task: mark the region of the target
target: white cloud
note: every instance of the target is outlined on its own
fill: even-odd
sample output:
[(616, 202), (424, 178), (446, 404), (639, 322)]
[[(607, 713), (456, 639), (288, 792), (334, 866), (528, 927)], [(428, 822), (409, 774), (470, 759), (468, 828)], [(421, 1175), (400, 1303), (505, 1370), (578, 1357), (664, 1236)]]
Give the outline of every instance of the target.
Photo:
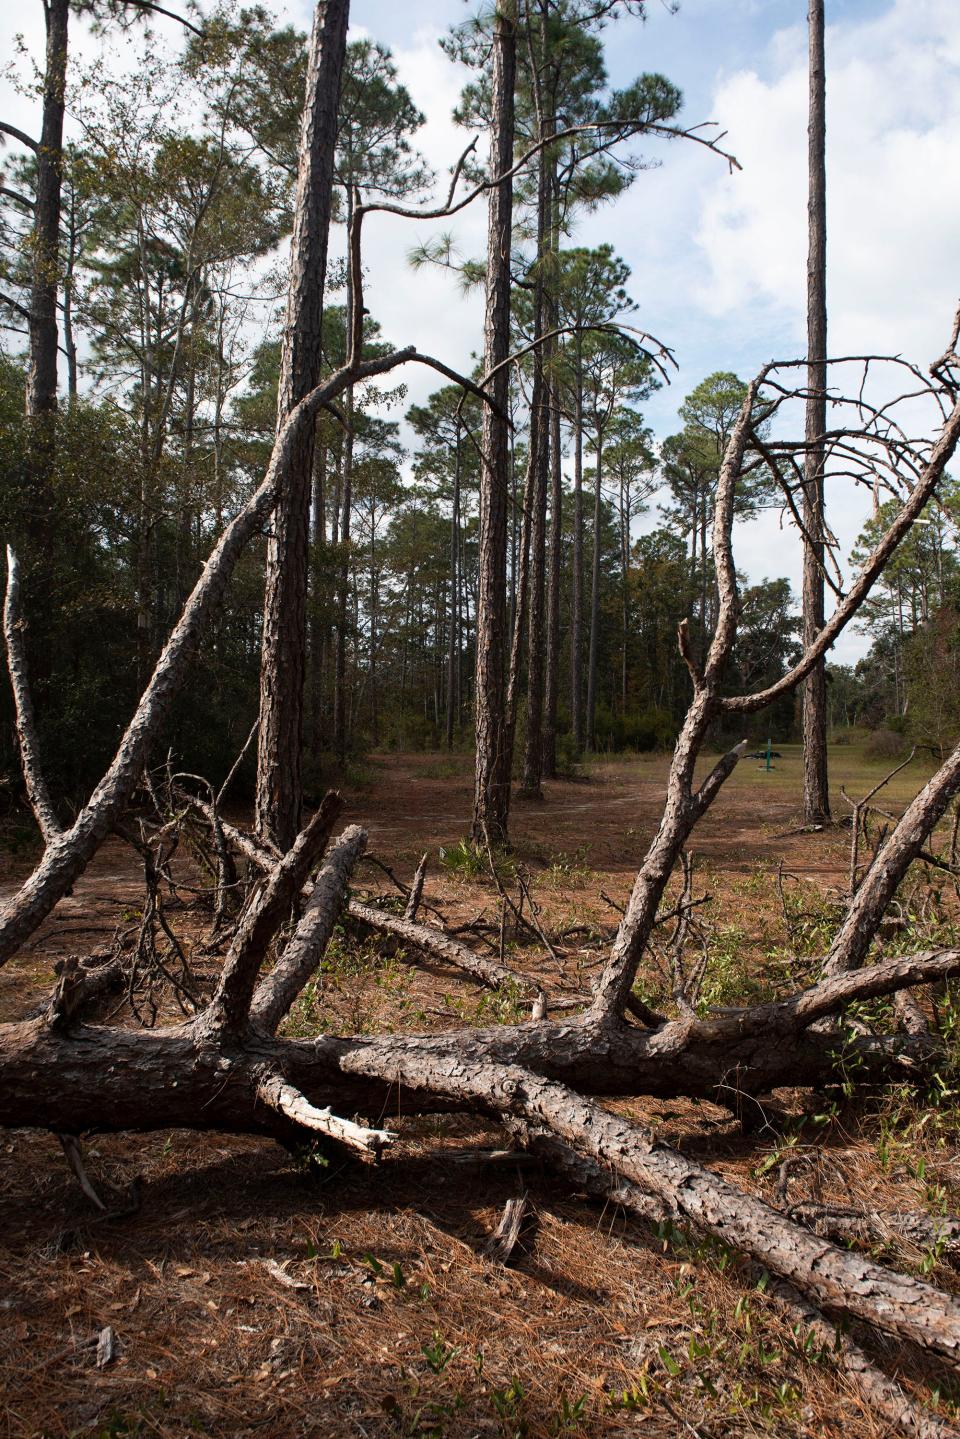
[[(827, 35), (828, 201), (828, 287), (831, 352), (898, 352), (926, 362), (942, 350), (960, 286), (956, 257), (960, 238), (960, 191), (953, 179), (960, 171), (960, 51), (956, 0), (900, 0), (873, 21), (829, 26)], [(771, 42), (772, 75), (747, 71), (728, 77), (714, 99), (744, 170), (730, 180), (714, 180), (706, 190), (697, 235), (704, 266), (696, 297), (706, 311), (719, 317), (756, 306), (779, 311), (802, 347), (806, 240), (806, 56), (804, 31), (791, 27)]]

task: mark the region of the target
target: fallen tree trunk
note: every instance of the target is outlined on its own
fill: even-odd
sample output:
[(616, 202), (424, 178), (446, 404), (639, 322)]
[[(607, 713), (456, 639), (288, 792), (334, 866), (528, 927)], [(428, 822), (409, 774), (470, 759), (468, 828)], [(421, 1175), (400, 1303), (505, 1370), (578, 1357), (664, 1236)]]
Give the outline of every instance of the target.
[[(64, 1134), (96, 1129), (205, 1128), (264, 1133), (288, 1140), (296, 1103), (281, 1107), (263, 1088), (265, 1077), (282, 1075), (287, 1094), (303, 1097), (307, 1115), (465, 1109), (497, 1117), (516, 1116), (547, 1127), (561, 1140), (611, 1172), (633, 1182), (668, 1211), (743, 1252), (823, 1303), (954, 1360), (960, 1357), (960, 1303), (928, 1285), (886, 1269), (823, 1240), (679, 1153), (657, 1143), (655, 1136), (563, 1084), (502, 1058), (506, 1050), (534, 1049), (563, 1055), (562, 1026), (532, 1023), (519, 1029), (411, 1039), (271, 1041), (251, 1031), (241, 1047), (229, 1033), (214, 1043), (201, 1023), (139, 1033), (83, 1027), (67, 1035), (40, 1019), (0, 1029), (0, 1123), (46, 1123)], [(580, 1035), (580, 1060), (570, 1063), (582, 1087), (585, 1053), (589, 1051), (598, 1088), (606, 1066), (596, 1053), (611, 1036), (569, 1025), (563, 1038)], [(625, 1048), (635, 1052), (657, 1036), (624, 1034)], [(608, 1053), (622, 1079), (629, 1055)]]
[[(794, 1330), (798, 1346), (806, 1352), (807, 1337), (839, 1363), (859, 1389), (872, 1414), (879, 1414), (899, 1431), (915, 1439), (958, 1439), (960, 1430), (931, 1413), (906, 1394), (899, 1384), (884, 1372), (851, 1337), (786, 1279), (773, 1278), (753, 1265), (752, 1276), (758, 1281), (766, 1274), (765, 1294), (772, 1297), (783, 1307)], [(590, 1195), (615, 1204), (646, 1223), (659, 1223), (671, 1216), (668, 1208), (634, 1183), (603, 1168), (556, 1138), (549, 1130), (520, 1121), (507, 1125), (525, 1147)]]

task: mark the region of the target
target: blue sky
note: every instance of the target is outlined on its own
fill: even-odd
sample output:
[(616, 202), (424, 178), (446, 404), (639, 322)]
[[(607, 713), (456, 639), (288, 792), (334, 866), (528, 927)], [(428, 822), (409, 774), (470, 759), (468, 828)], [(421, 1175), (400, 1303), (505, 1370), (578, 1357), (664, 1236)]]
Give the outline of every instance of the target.
[[(582, 221), (577, 243), (611, 242), (630, 264), (640, 323), (674, 348), (680, 368), (673, 384), (649, 401), (647, 417), (661, 438), (675, 428), (678, 403), (702, 377), (720, 368), (748, 377), (770, 358), (793, 358), (804, 352), (806, 77), (805, 0), (682, 0), (676, 15), (660, 0), (650, 0), (647, 20), (625, 19), (606, 30), (610, 80), (619, 86), (641, 71), (659, 70), (684, 90), (684, 122), (718, 121), (744, 170), (731, 176), (718, 158), (686, 143), (652, 144), (644, 151), (661, 166), (641, 174), (619, 202)], [(960, 289), (960, 0), (826, 0), (828, 97), (828, 279), (831, 353), (900, 353), (925, 367), (944, 348)], [(406, 257), (414, 242), (439, 228), (382, 217), (370, 221), (367, 235), (368, 305), (394, 343), (412, 343), (464, 368), (481, 343), (481, 298), (462, 298), (450, 276), (410, 270)], [(464, 78), (439, 50), (439, 37), (473, 8), (459, 0), (353, 0), (352, 26), (392, 46), (401, 76), (428, 117), (419, 144), (443, 176), (466, 142), (449, 117)], [(773, 513), (738, 534), (737, 560), (751, 579), (781, 574), (799, 579), (799, 548)], [(828, 492), (829, 515), (846, 556), (869, 506), (867, 496), (838, 481)], [(18, 30), (37, 55), (42, 31), (39, 0), (26, 7), (0, 5), (0, 53), (10, 53)], [(482, 254), (485, 222), (482, 203), (463, 213), (452, 227), (462, 254)], [(280, 17), (308, 26), (309, 0), (273, 5)], [(832, 657), (849, 661), (865, 650), (863, 637), (847, 634)], [(433, 385), (426, 371), (409, 370), (410, 399), (422, 399)], [(4, 110), (26, 128), (35, 128), (30, 105), (16, 97)], [(929, 413), (915, 414), (917, 428), (930, 426)], [(88, 56), (97, 44), (88, 38), (78, 45)], [(114, 63), (136, 63), (118, 50)]]
[[(717, 121), (744, 170), (732, 175), (718, 158), (688, 143), (652, 144), (645, 151), (660, 166), (639, 175), (625, 197), (582, 222), (578, 243), (612, 242), (632, 267), (631, 292), (640, 307), (640, 323), (675, 349), (680, 373), (647, 404), (647, 416), (659, 437), (676, 428), (676, 410), (684, 395), (709, 372), (725, 368), (749, 379), (768, 360), (795, 358), (805, 351), (806, 175), (806, 0), (682, 0), (677, 14), (651, 0), (646, 21), (625, 20), (606, 29), (610, 81), (621, 86), (643, 70), (661, 71), (684, 91), (683, 122)], [(944, 348), (960, 288), (960, 0), (826, 0), (828, 99), (828, 278), (831, 354), (897, 353), (924, 366)], [(470, 10), (447, 0), (418, 0), (400, 7), (377, 0), (354, 0), (354, 21), (393, 46), (404, 79), (428, 115), (424, 149), (451, 162), (464, 140), (447, 119), (460, 82), (448, 61), (436, 58), (438, 34)], [(479, 300), (463, 302), (443, 276), (404, 278), (395, 267), (406, 234), (371, 236), (372, 295), (377, 295), (376, 264), (383, 263), (382, 306), (370, 301), (395, 339), (404, 323), (417, 343), (446, 341), (447, 351), (464, 363), (479, 337)], [(785, 573), (799, 587), (800, 551), (778, 514), (767, 514), (738, 533), (737, 560), (752, 580)], [(839, 480), (829, 488), (830, 519), (845, 559), (871, 503), (868, 495)], [(481, 253), (484, 215), (474, 212), (455, 227), (464, 253)], [(848, 663), (864, 652), (866, 640), (848, 631), (831, 657)], [(920, 408), (912, 417), (918, 431), (934, 423), (931, 412)]]

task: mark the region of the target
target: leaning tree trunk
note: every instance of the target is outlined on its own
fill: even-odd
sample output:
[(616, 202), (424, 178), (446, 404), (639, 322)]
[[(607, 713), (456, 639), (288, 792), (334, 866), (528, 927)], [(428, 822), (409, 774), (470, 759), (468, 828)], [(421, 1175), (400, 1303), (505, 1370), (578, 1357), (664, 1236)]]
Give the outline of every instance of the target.
[[(824, 561), (824, 484), (827, 366), (825, 109), (824, 0), (809, 0), (809, 101), (808, 162), (809, 166), (807, 304), (808, 345), (805, 478), (802, 513), (805, 531), (802, 597), (804, 646), (812, 645), (825, 620), (823, 567)], [(825, 657), (820, 657), (805, 681), (802, 698), (804, 781), (804, 820), (812, 825), (830, 822), (826, 737), (827, 718)]]
[[(311, 425), (299, 431), (297, 451), (284, 477), (268, 547), (261, 665), (256, 812), (258, 833), (285, 848), (291, 843), (299, 824), (302, 801), (302, 750), (309, 514), (315, 428)], [(345, 53), (349, 0), (318, 0), (310, 44), (291, 255), (291, 270), (278, 399), (278, 427), (318, 382), (322, 358), (322, 310), (332, 194), (339, 91)]]
[(491, 170), (494, 177), (505, 177), (491, 188), (489, 198), (485, 330), (485, 372), (497, 369), (487, 388), (497, 408), (484, 407), (480, 488), (479, 580), (476, 626), (476, 774), (472, 831), (475, 840), (505, 843), (508, 836), (510, 777), (507, 754), (504, 673), (506, 622), (506, 526), (510, 468), (509, 433), (506, 417), (509, 406), (509, 372), (505, 362), (509, 354), (512, 204), (512, 179), (507, 177), (513, 162), (516, 37), (511, 5), (499, 0), (494, 24), (492, 88)]

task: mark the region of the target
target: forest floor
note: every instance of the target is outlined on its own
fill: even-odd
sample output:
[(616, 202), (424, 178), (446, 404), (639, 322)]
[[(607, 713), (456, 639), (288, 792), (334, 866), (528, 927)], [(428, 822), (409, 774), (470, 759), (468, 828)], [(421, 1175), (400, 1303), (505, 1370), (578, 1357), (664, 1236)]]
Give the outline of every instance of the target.
[[(466, 1163), (464, 1148), (504, 1149), (504, 1134), (475, 1120), (388, 1117), (402, 1138), (380, 1165), (325, 1165), (262, 1140), (178, 1132), (94, 1138), (86, 1150), (92, 1175), (124, 1189), (136, 1175), (143, 1181), (138, 1213), (99, 1220), (73, 1180), (54, 1136), (25, 1131), (0, 1136), (0, 1433), (5, 1436), (279, 1436), (834, 1435), (862, 1439), (887, 1433), (828, 1355), (809, 1350), (776, 1306), (720, 1247), (675, 1230), (660, 1232), (588, 1202), (521, 1157)], [(718, 1005), (795, 988), (807, 980), (838, 916), (849, 860), (850, 828), (799, 834), (800, 751), (786, 745), (772, 772), (745, 758), (696, 834), (694, 889), (711, 957), (702, 998)], [(857, 1102), (780, 1090), (747, 1138), (728, 1111), (707, 1103), (635, 1101), (619, 1106), (751, 1191), (772, 1200), (782, 1154), (804, 1152), (808, 1161), (790, 1195), (937, 1212), (960, 1209), (957, 1112), (950, 1087), (924, 1104), (905, 1092)], [(556, 954), (525, 939), (509, 944), (507, 959), (571, 1007), (586, 1000), (662, 807), (667, 760), (658, 756), (594, 761), (578, 777), (549, 784), (545, 801), (514, 803), (515, 849), (500, 880), (515, 896), (517, 871), (528, 884)], [(495, 944), (501, 900), (490, 875), (464, 844), (472, 802), (472, 758), (465, 755), (374, 755), (353, 773), (344, 820), (366, 825), (370, 850), (407, 884), (423, 850), (431, 852), (424, 899), (452, 926), (480, 920), (471, 942)], [(380, 944), (338, 937), (288, 1022), (288, 1032), (417, 1030), (522, 1019), (519, 997), (486, 993), (439, 966), (410, 967)], [(111, 841), (26, 951), (0, 972), (0, 1020), (26, 1016), (49, 990), (57, 958), (90, 950), (139, 917), (140, 879), (129, 851)], [(859, 797), (891, 766), (851, 745), (831, 748), (834, 814), (849, 813), (839, 788)], [(530, 1219), (509, 1268), (483, 1253), (507, 1199), (526, 1193)], [(956, 896), (926, 883), (910, 903), (929, 936), (957, 943)], [(954, 1290), (959, 1279), (940, 1256), (895, 1246), (883, 1257)], [(898, 814), (930, 772), (919, 758), (883, 791), (883, 807)], [(908, 1384), (930, 1374), (917, 1354), (873, 1340), (873, 1352)], [(0, 894), (25, 874), (32, 858), (23, 832), (9, 829)], [(364, 863), (356, 882), (382, 898), (392, 889), (383, 871)], [(655, 955), (642, 979), (645, 998), (667, 1001)], [(116, 1356), (97, 1367), (97, 1334), (112, 1329)], [(950, 1414), (960, 1392), (937, 1374), (939, 1402)]]

